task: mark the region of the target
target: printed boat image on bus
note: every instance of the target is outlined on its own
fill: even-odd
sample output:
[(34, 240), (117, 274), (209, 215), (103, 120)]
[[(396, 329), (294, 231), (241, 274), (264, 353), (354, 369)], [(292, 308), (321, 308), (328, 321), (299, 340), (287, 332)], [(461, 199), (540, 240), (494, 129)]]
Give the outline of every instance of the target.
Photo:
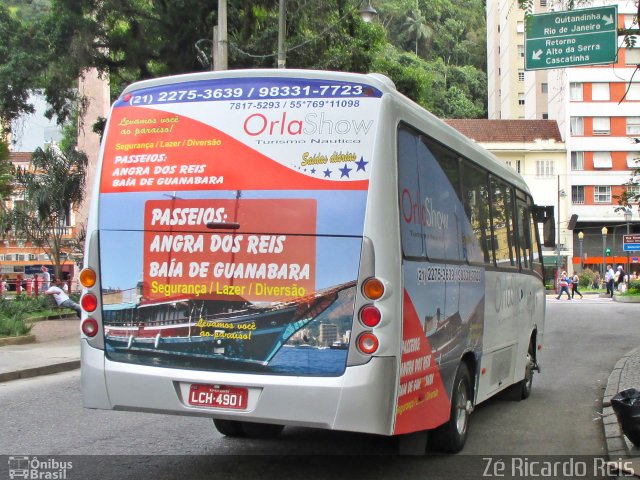
[[(108, 321), (105, 331), (110, 347), (115, 353), (145, 353), (157, 356), (188, 356), (210, 361), (214, 360), (257, 363), (267, 365), (292, 336), (329, 309), (335, 311), (353, 304), (355, 282), (350, 282), (294, 301), (277, 303), (267, 306), (259, 306), (247, 302), (243, 307), (237, 310), (214, 313), (209, 312), (219, 310), (220, 302), (213, 301), (173, 300), (168, 302), (146, 303), (124, 309), (120, 304), (115, 310), (105, 306), (105, 317)], [(299, 344), (308, 344), (310, 338), (302, 335)]]

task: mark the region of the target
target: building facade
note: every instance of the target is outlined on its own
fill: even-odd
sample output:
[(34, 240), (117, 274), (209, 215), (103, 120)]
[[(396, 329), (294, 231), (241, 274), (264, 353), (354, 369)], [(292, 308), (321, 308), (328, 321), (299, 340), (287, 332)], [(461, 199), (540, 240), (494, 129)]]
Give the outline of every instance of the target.
[[(622, 36), (618, 38), (618, 55), (615, 64), (534, 71), (524, 71), (524, 11), (516, 7), (517, 3), (504, 0), (488, 0), (487, 5), (489, 104), (490, 119), (544, 118), (555, 119), (567, 148), (563, 164), (552, 167), (567, 172), (549, 196), (567, 194), (568, 212), (560, 212), (560, 231), (567, 227), (571, 215), (577, 215), (577, 221), (566, 251), (570, 264), (577, 268), (588, 267), (600, 272), (606, 263), (626, 265), (629, 256), (630, 269), (640, 271), (639, 252), (626, 253), (623, 248), (623, 234), (640, 232), (640, 212), (636, 199), (626, 217), (617, 200), (625, 190), (632, 194), (640, 193), (640, 187), (624, 185), (632, 179), (634, 168), (640, 167), (640, 145), (635, 139), (640, 137), (640, 75), (633, 75), (640, 60), (640, 41), (632, 48), (625, 47)], [(638, 28), (636, 1), (594, 1), (582, 8), (609, 5), (618, 5), (618, 27)], [(548, 0), (533, 0), (533, 13), (564, 10), (560, 3)]]

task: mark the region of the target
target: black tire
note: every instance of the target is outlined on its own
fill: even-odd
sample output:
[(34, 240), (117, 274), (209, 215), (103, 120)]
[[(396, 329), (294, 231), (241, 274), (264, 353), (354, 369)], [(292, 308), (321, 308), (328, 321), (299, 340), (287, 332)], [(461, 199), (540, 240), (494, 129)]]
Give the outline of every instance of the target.
[(429, 432), (429, 446), (434, 450), (447, 453), (456, 453), (462, 450), (466, 441), (468, 431), (469, 417), (472, 410), (472, 389), (471, 376), (466, 363), (462, 362), (459, 367), (456, 373), (451, 399), (451, 405), (450, 418), (446, 423), (435, 429)]
[(244, 437), (245, 433), (242, 427), (243, 427), (242, 422), (233, 420), (213, 419), (214, 424), (219, 433), (226, 436), (233, 437)]
[(534, 342), (531, 342), (529, 346), (527, 357), (527, 362), (525, 368), (525, 378), (518, 383), (518, 390), (520, 393), (520, 399), (523, 400), (529, 398), (532, 390), (535, 362), (535, 351)]
[(270, 424), (247, 422), (242, 422), (242, 428), (246, 437), (251, 438), (261, 438), (259, 439), (275, 438), (279, 436), (284, 428), (284, 425)]

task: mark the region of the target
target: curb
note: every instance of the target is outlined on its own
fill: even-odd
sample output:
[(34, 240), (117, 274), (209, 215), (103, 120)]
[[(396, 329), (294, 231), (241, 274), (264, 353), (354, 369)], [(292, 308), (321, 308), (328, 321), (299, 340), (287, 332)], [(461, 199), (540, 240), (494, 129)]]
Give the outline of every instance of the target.
[(0, 373), (0, 383), (14, 380), (30, 378), (74, 370), (80, 368), (80, 360), (73, 360), (71, 361), (63, 362), (55, 364), (38, 367), (29, 368), (12, 372)]
[(609, 461), (619, 464), (625, 460), (638, 458), (637, 449), (623, 434), (614, 411), (611, 405), (611, 398), (620, 391), (620, 386), (623, 372), (629, 359), (640, 355), (640, 348), (636, 348), (625, 355), (617, 362), (608, 379), (602, 402), (603, 409), (602, 416), (605, 440)]
[(0, 338), (0, 347), (4, 346), (19, 345), (34, 343), (36, 339), (35, 335), (31, 334), (16, 336), (10, 337), (6, 337)]

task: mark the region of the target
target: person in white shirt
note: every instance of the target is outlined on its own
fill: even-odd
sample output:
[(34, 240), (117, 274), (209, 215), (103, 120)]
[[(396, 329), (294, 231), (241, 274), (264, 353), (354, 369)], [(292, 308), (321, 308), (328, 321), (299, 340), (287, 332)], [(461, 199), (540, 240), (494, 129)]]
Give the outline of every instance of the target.
[(47, 289), (44, 293), (48, 295), (52, 295), (56, 302), (59, 307), (63, 307), (73, 309), (80, 317), (81, 313), (81, 309), (80, 305), (72, 301), (66, 293), (60, 287), (62, 282), (58, 281), (55, 285)]
[(46, 291), (50, 286), (50, 274), (47, 267), (43, 265), (41, 269), (42, 274), (40, 278), (41, 283), (39, 286), (39, 290), (42, 292)]

